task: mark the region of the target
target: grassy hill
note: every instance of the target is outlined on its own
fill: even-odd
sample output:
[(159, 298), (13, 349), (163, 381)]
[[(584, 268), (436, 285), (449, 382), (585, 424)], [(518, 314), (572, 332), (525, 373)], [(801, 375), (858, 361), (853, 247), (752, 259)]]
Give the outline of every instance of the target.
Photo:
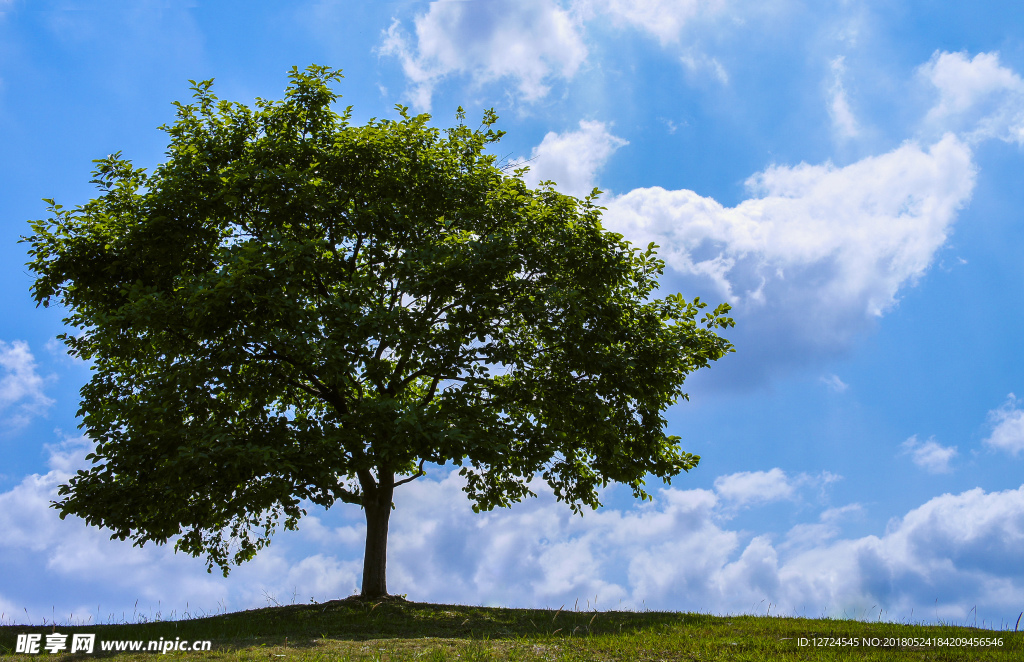
[[(1024, 633), (993, 631), (968, 627), (875, 623), (848, 620), (745, 616), (726, 617), (668, 612), (614, 612), (512, 609), (417, 603), (396, 599), (369, 603), (351, 598), (319, 604), (282, 606), (185, 620), (86, 626), (0, 626), (0, 658), (13, 660), (114, 658), (118, 660), (154, 660), (155, 652), (103, 652), (103, 642), (138, 641), (144, 651), (150, 641), (167, 648), (174, 642), (212, 641), (211, 650), (200, 652), (169, 651), (163, 658), (244, 661), (275, 660), (473, 661), (696, 660), (1024, 660)], [(15, 654), (16, 635), (29, 633), (45, 634), (95, 633), (96, 642), (94, 654)]]

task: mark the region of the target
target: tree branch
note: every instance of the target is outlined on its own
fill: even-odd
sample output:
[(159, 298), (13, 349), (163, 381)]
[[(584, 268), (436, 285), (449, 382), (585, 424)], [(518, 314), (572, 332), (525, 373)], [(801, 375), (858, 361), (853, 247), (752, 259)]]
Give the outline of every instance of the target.
[(438, 386), (440, 380), (440, 376), (435, 376), (432, 381), (430, 388), (427, 395), (422, 404), (427, 404), (432, 401), (435, 395), (437, 386)]
[(422, 476), (427, 475), (423, 468), (424, 464), (424, 460), (420, 459), (419, 467), (416, 473), (406, 478), (400, 480), (394, 483), (393, 487), (397, 487), (401, 485), (405, 484)]
[(290, 357), (283, 354), (277, 350), (263, 347), (263, 353), (257, 353), (249, 352), (250, 357), (282, 361), (292, 366), (318, 388), (314, 389), (293, 380), (288, 381), (293, 385), (316, 397), (322, 398), (342, 415), (346, 415), (350, 412), (345, 402), (335, 391), (321, 381), (312, 370), (302, 365)]

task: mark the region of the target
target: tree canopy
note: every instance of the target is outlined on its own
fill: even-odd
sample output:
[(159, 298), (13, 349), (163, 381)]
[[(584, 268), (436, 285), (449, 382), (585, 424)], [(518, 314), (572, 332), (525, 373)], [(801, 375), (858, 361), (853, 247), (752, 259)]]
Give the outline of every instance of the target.
[(90, 466), (60, 488), (60, 516), (76, 515), (138, 545), (167, 542), (224, 570), (253, 557), (278, 526), (294, 530), (309, 503), (329, 508), (339, 501), (362, 506), (368, 519), (362, 595), (384, 595), (387, 529), (394, 489), (437, 465), (459, 465), (475, 510), (509, 505), (531, 494), (530, 482), (539, 474), (573, 510), (599, 506), (598, 488), (615, 480), (643, 499), (648, 474), (668, 480), (699, 462), (665, 432), (665, 408), (683, 396), (683, 379), (733, 349), (715, 330), (732, 326), (726, 303), (699, 317), (706, 304), (677, 295), (652, 298), (664, 266), (651, 244), (644, 251), (602, 227), (596, 192), (582, 200), (559, 194), (550, 181), (533, 190), (486, 150), (502, 136), (489, 110), (478, 129), (467, 128), (461, 108), (456, 126), (441, 131), (399, 105), (400, 119), (351, 124), (351, 108), (336, 112), (338, 70), (315, 66), (293, 71), (283, 101), (256, 100), (254, 108), (216, 99), (211, 81), (193, 82), (194, 103), (177, 103), (165, 162), (149, 173), (116, 154), (94, 162), (98, 197), (70, 210), (48, 199), (50, 218), (31, 222), (30, 254), (36, 304), (60, 303), (74, 332), (60, 336), (72, 355), (91, 362), (92, 378), (81, 390), (81, 425), (94, 444)]

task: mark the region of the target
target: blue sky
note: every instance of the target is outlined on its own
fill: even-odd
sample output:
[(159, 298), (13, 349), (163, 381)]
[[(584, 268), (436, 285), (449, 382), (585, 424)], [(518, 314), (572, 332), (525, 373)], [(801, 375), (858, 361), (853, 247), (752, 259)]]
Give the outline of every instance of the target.
[(157, 547), (133, 548), (73, 519), (62, 521), (46, 506), (86, 454), (75, 414), (88, 367), (67, 357), (53, 338), (63, 330), (60, 310), (33, 308), (23, 235), (51, 197), (69, 207), (91, 198), (90, 161), (120, 150), (140, 167), (159, 164), (167, 141), (156, 127), (173, 119), (172, 101), (189, 99), (188, 79), (214, 78), (219, 97), (244, 102), (282, 96), (289, 67), (319, 63), (344, 69), (340, 90), (358, 120), (394, 116), (396, 102), (433, 114), (436, 126), (452, 125), (459, 104), (473, 117), (494, 106), (508, 135), (495, 151), (531, 163), (530, 182), (553, 178), (567, 194), (603, 188), (606, 226), (639, 243), (657, 242), (668, 265), (662, 291), (733, 303), (737, 326), (727, 334), (738, 351), (687, 382), (691, 400), (669, 409), (669, 431), (703, 458), (698, 468), (640, 505), (623, 489), (609, 488), (604, 509), (577, 517), (548, 493), (509, 509), (475, 516), (446, 467), (399, 489), (390, 542), (389, 588), (414, 600), (554, 608), (577, 599), (600, 608), (651, 608), (726, 613), (755, 612), (912, 620), (952, 620), (1001, 627), (1024, 609), (1024, 368), (1019, 347), (1024, 333), (1024, 185), (1024, 16), (1013, 3), (696, 0), (544, 0), (440, 2), (112, 2), (0, 0), (0, 303), (0, 622), (131, 618), (133, 610), (165, 616), (343, 597), (356, 590), (361, 568), (362, 517), (355, 506), (316, 512), (227, 579), (206, 573), (204, 562)]

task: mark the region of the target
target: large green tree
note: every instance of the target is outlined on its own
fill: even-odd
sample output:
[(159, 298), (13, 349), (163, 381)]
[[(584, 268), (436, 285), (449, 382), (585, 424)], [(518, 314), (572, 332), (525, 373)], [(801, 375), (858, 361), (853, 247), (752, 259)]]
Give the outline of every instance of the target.
[(441, 132), (399, 106), (400, 121), (372, 120), (359, 127), (333, 109), (339, 72), (316, 66), (293, 71), (283, 101), (257, 100), (253, 108), (216, 99), (209, 81), (193, 83), (194, 103), (178, 104), (165, 162), (149, 174), (116, 154), (95, 162), (99, 197), (70, 210), (48, 199), (50, 218), (31, 223), (29, 267), (37, 274), (32, 291), (38, 305), (59, 301), (76, 332), (60, 336), (72, 355), (91, 362), (92, 378), (81, 390), (81, 424), (95, 445), (90, 466), (60, 488), (59, 514), (78, 516), (137, 544), (168, 542), (223, 569), (253, 557), (279, 525), (294, 530), (307, 502), (328, 508), (339, 501), (362, 506), (367, 524), (362, 596), (386, 596), (386, 544), (394, 489), (425, 474), (427, 465), (458, 464), (475, 510), (509, 505), (531, 494), (529, 483), (539, 474), (574, 511), (599, 505), (597, 488), (614, 480), (643, 498), (646, 475), (669, 479), (699, 462), (665, 432), (664, 410), (682, 396), (684, 378), (732, 349), (714, 330), (733, 325), (724, 304), (698, 318), (706, 304), (677, 295), (651, 299), (664, 262), (602, 228), (594, 196), (581, 200), (557, 193), (549, 182), (533, 191), (485, 150), (502, 136), (490, 110), (475, 131), (462, 123)]

